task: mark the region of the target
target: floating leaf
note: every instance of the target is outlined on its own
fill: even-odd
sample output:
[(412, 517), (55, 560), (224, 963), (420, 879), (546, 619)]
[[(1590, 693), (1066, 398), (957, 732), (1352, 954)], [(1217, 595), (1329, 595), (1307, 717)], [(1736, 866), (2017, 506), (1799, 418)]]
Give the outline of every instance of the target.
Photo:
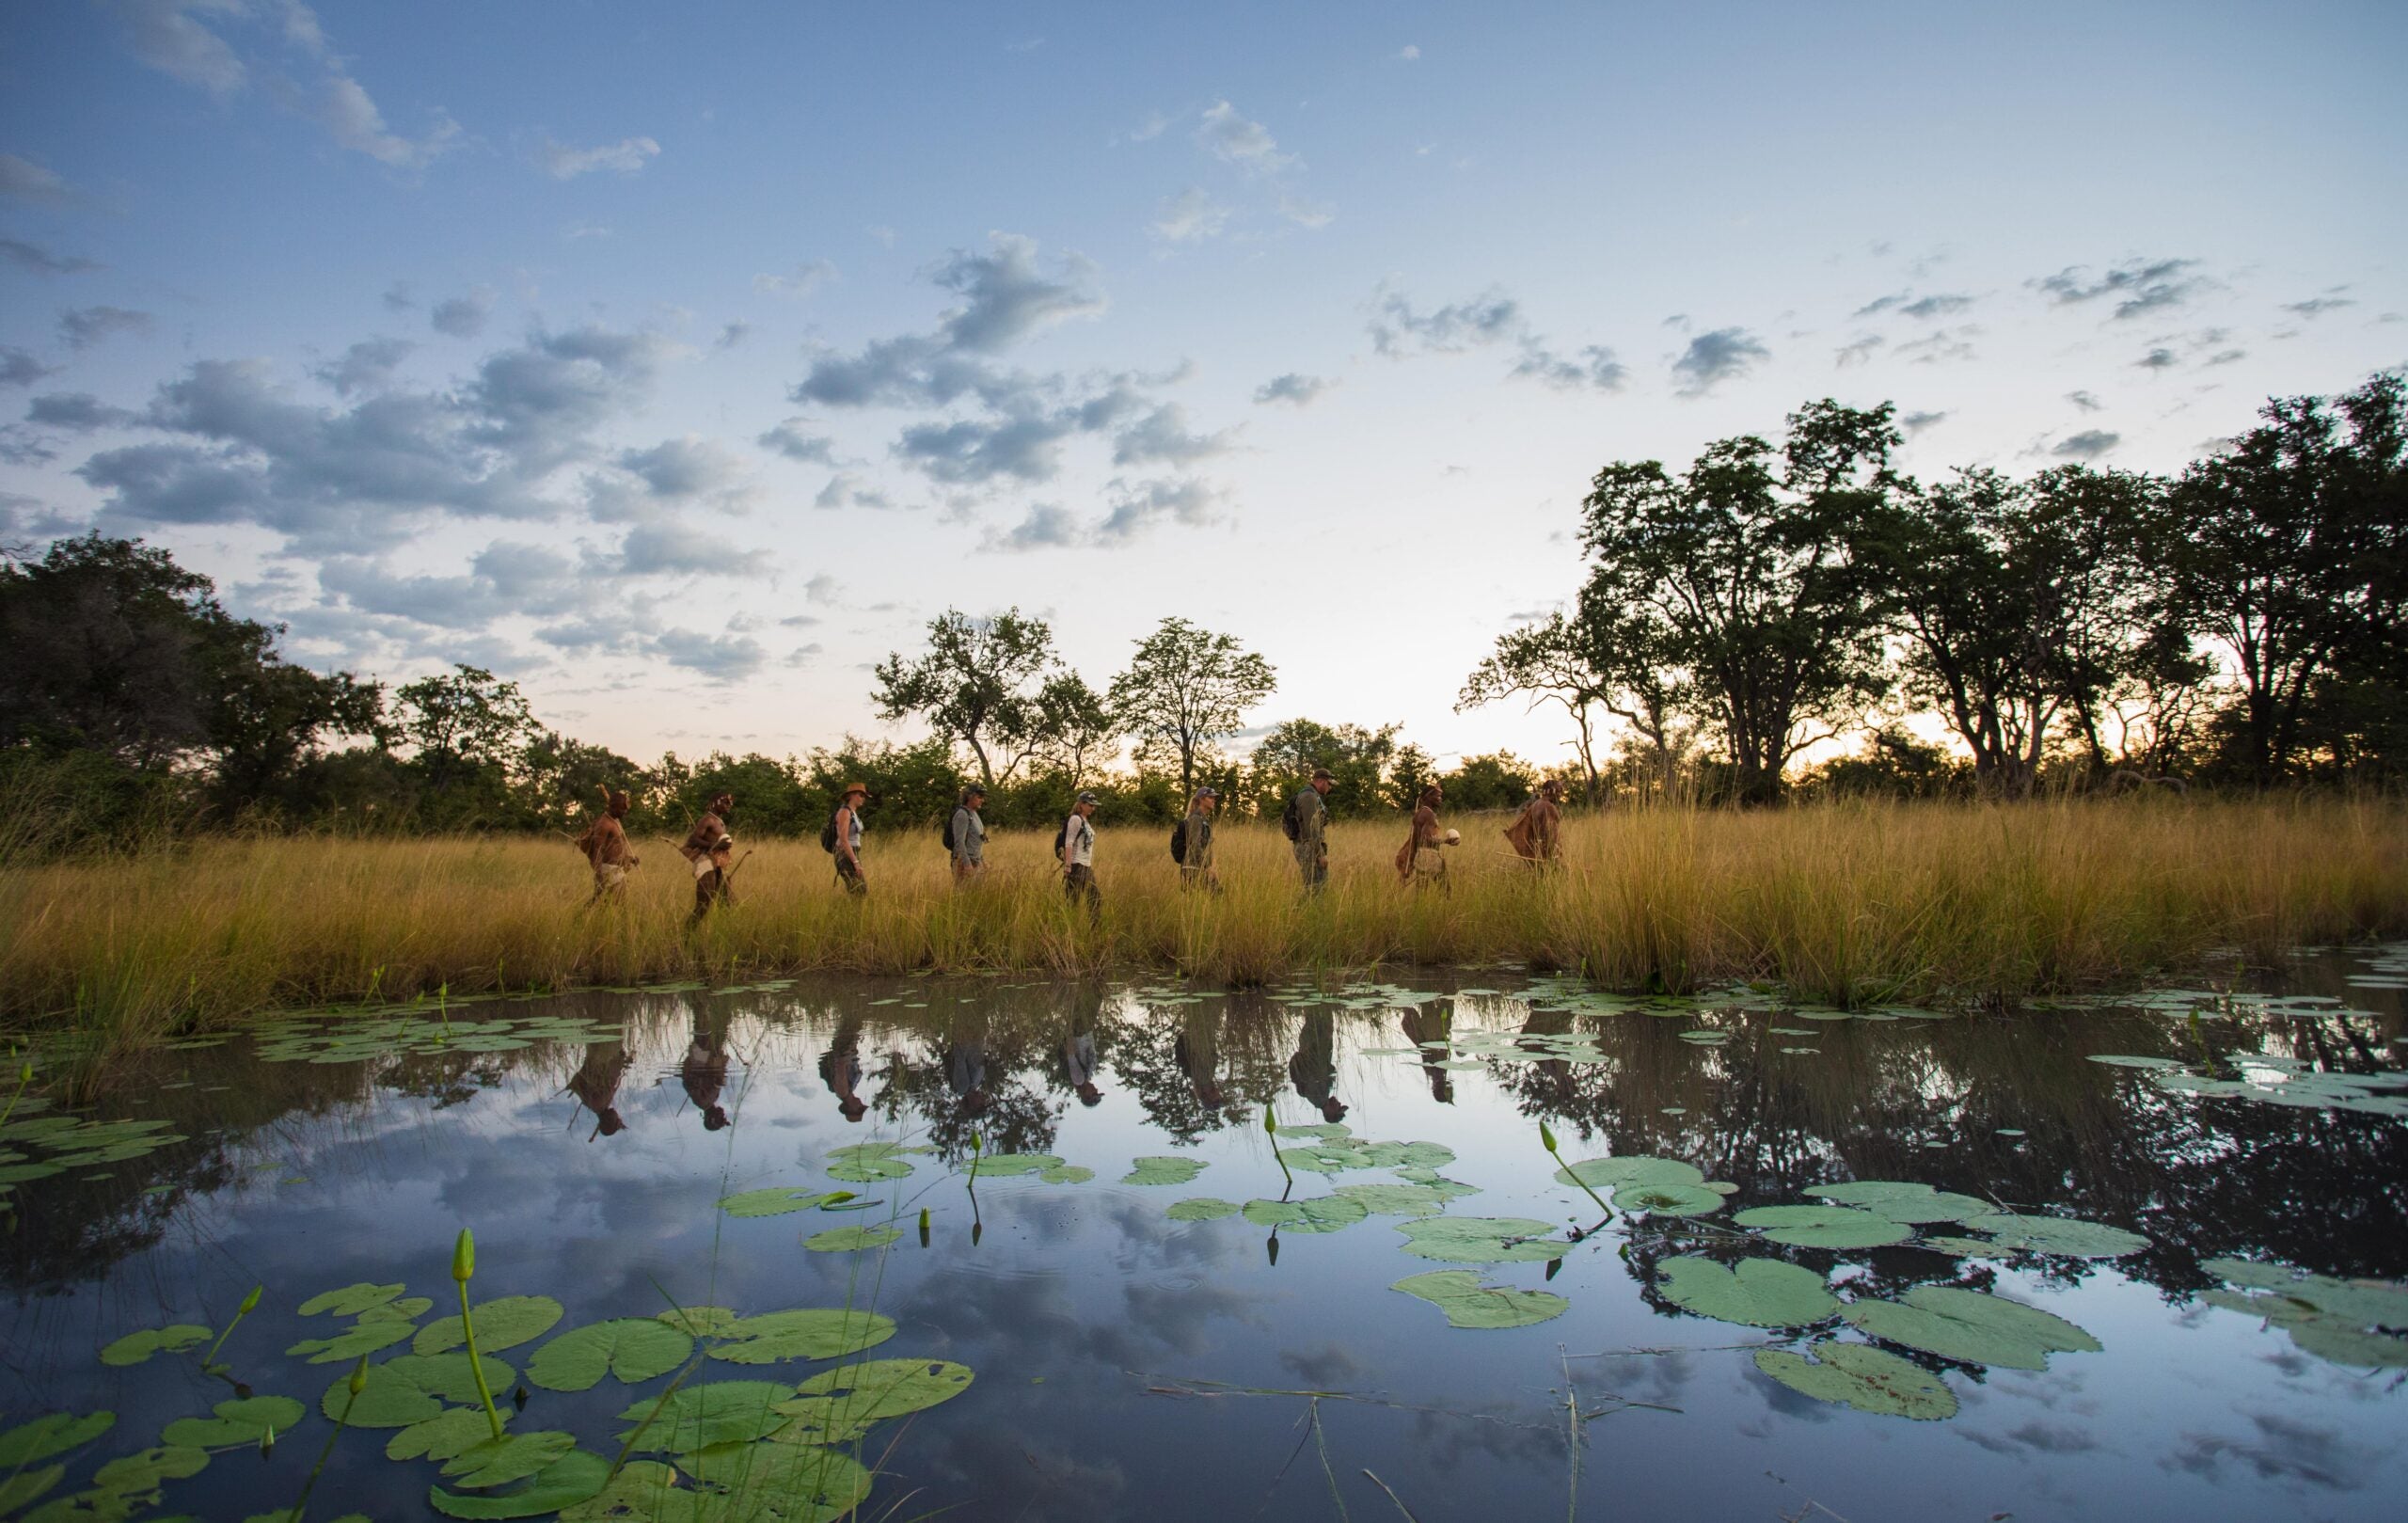
[(869, 1348), (889, 1340), (896, 1329), (893, 1320), (867, 1310), (796, 1309), (740, 1319), (724, 1328), (722, 1336), (731, 1341), (709, 1348), (710, 1357), (741, 1364), (765, 1364), (798, 1358), (830, 1358)]
[(1170, 1219), (1181, 1221), (1196, 1221), (1214, 1220), (1236, 1214), (1242, 1210), (1239, 1203), (1214, 1198), (1188, 1198), (1174, 1203), (1165, 1212)]
[(1963, 1222), (1997, 1212), (1994, 1203), (1968, 1195), (1941, 1191), (1926, 1183), (1872, 1181), (1841, 1182), (1811, 1188), (1804, 1193), (1837, 1204), (1860, 1207), (1899, 1223)]
[(656, 1314), (655, 1320), (697, 1338), (724, 1336), (727, 1329), (742, 1319), (734, 1310), (723, 1308), (704, 1306), (674, 1309)]
[(1664, 1298), (1688, 1310), (1719, 1321), (1758, 1327), (1804, 1327), (1838, 1312), (1840, 1303), (1829, 1293), (1822, 1275), (1779, 1260), (1756, 1258), (1742, 1260), (1734, 1270), (1704, 1257), (1686, 1256), (1664, 1261), (1658, 1291)]
[(404, 1297), (359, 1312), (356, 1321), (362, 1323), (391, 1322), (411, 1323), (432, 1309), (433, 1303), (429, 1297)]
[[(617, 1475), (596, 1495), (561, 1510), (561, 1523), (696, 1523), (701, 1496), (679, 1485), (680, 1476), (673, 1467), (654, 1461), (632, 1460), (622, 1465)], [(280, 1517), (275, 1523), (290, 1523)]]
[(1825, 1340), (1809, 1346), (1814, 1358), (1787, 1350), (1759, 1347), (1752, 1356), (1759, 1371), (1805, 1396), (1870, 1413), (1926, 1420), (1945, 1420), (1957, 1412), (1957, 1400), (1939, 1378), (1908, 1360), (1870, 1346)]
[(1707, 1185), (1624, 1185), (1616, 1187), (1612, 1196), (1613, 1203), (1624, 1211), (1647, 1213), (1654, 1215), (1692, 1216), (1706, 1214), (1719, 1211), (1727, 1203), (1727, 1195)]
[(281, 1396), (258, 1396), (217, 1403), (210, 1419), (184, 1418), (169, 1423), (161, 1436), (166, 1446), (212, 1449), (258, 1443), (270, 1435), (281, 1436), (306, 1417), (307, 1408), (299, 1402)]
[[(445, 1409), (436, 1416), (400, 1429), (388, 1441), (385, 1452), (389, 1460), (404, 1461), (420, 1458), (447, 1461), (476, 1445), (491, 1440), (491, 1424), (483, 1406), (461, 1406)], [(515, 1419), (515, 1412), (505, 1407), (496, 1413), (505, 1424)]]
[(1450, 1199), (1479, 1193), (1481, 1188), (1443, 1177), (1433, 1168), (1406, 1166), (1392, 1170), (1398, 1179), (1432, 1188)]
[(1336, 1186), (1332, 1195), (1358, 1200), (1370, 1214), (1426, 1216), (1443, 1211), (1448, 1198), (1446, 1193), (1427, 1185), (1405, 1182), (1388, 1183), (1357, 1183)]
[[(476, 1304), (471, 1309), (479, 1352), (497, 1352), (522, 1344), (543, 1335), (559, 1323), (564, 1312), (560, 1303), (550, 1297), (519, 1295)], [(464, 1347), (467, 1338), (459, 1315), (443, 1318), (419, 1330), (413, 1341), (413, 1352), (422, 1356), (438, 1354)]]
[(1963, 1222), (1968, 1229), (1990, 1234), (2001, 1246), (2051, 1255), (2083, 1258), (2118, 1258), (2139, 1252), (2149, 1246), (2146, 1237), (2110, 1226), (2071, 1218), (1996, 1213)]
[(718, 1381), (687, 1385), (632, 1404), (620, 1417), (632, 1426), (619, 1436), (620, 1442), (648, 1452), (688, 1452), (719, 1444), (748, 1443), (775, 1432), (790, 1420), (775, 1406), (792, 1395), (791, 1386), (763, 1381)]
[(912, 1171), (912, 1165), (902, 1156), (906, 1150), (904, 1144), (894, 1142), (867, 1142), (832, 1150), (828, 1156), (832, 1162), (825, 1170), (831, 1177), (853, 1182), (873, 1182), (908, 1177)]
[(1701, 1186), (1706, 1182), (1704, 1174), (1695, 1166), (1681, 1161), (1645, 1155), (1626, 1155), (1579, 1161), (1556, 1171), (1557, 1182), (1598, 1188), (1618, 1187)]
[(557, 1391), (581, 1391), (593, 1388), (608, 1374), (628, 1384), (640, 1383), (674, 1369), (692, 1354), (693, 1338), (658, 1319), (607, 1320), (557, 1336), (535, 1352), (526, 1369), (527, 1379), (535, 1386)]
[(857, 1460), (838, 1450), (801, 1445), (755, 1446), (730, 1443), (688, 1455), (682, 1464), (700, 1481), (723, 1490), (726, 1498), (705, 1503), (705, 1515), (750, 1519), (774, 1519), (778, 1523), (828, 1523), (852, 1516), (872, 1487), (872, 1475)]
[(1118, 1182), (1123, 1184), (1142, 1186), (1173, 1185), (1191, 1182), (1205, 1166), (1203, 1162), (1195, 1158), (1173, 1156), (1146, 1156), (1133, 1159), (1132, 1171)]
[(443, 1464), (441, 1472), (462, 1486), (479, 1490), (498, 1486), (538, 1473), (562, 1458), (575, 1447), (575, 1436), (565, 1432), (539, 1431), (523, 1434), (507, 1434), (498, 1440), (490, 1436), (466, 1449)]
[[(369, 1368), (362, 1391), (350, 1408), (348, 1426), (361, 1428), (405, 1427), (439, 1416), (445, 1404), (480, 1401), (475, 1376), (465, 1352), (434, 1356), (403, 1355)], [(348, 1376), (335, 1380), (320, 1399), (320, 1410), (331, 1420), (341, 1421), (351, 1397)], [(479, 1359), (489, 1389), (507, 1389), (516, 1381), (516, 1373), (509, 1364), (489, 1356)]]
[(2305, 1352), (2337, 1364), (2361, 1368), (2408, 1368), (2408, 1338), (2368, 1331), (2329, 1317), (2310, 1317), (2289, 1324), (2287, 1328), (2294, 1343)]
[(390, 1302), (402, 1295), (405, 1288), (404, 1283), (380, 1284), (361, 1282), (350, 1286), (322, 1293), (302, 1303), (297, 1309), (300, 1315), (310, 1316), (331, 1313), (336, 1315), (356, 1316)]
[(600, 1491), (610, 1472), (610, 1462), (588, 1452), (574, 1450), (531, 1478), (518, 1491), (464, 1497), (435, 1486), (429, 1493), (429, 1504), (449, 1516), (472, 1520), (509, 1520), (541, 1516), (588, 1499)]
[(740, 1218), (758, 1218), (815, 1209), (846, 1198), (848, 1192), (812, 1192), (782, 1187), (746, 1192), (722, 1198), (718, 1204), (731, 1215)]
[(1259, 1226), (1270, 1227), (1299, 1234), (1333, 1232), (1363, 1221), (1370, 1214), (1361, 1200), (1335, 1195), (1283, 1201), (1258, 1198), (1245, 1203), (1243, 1213), (1246, 1219)]
[(1450, 1325), (1468, 1328), (1499, 1329), (1529, 1325), (1560, 1316), (1571, 1304), (1564, 1297), (1544, 1291), (1529, 1292), (1481, 1284), (1476, 1272), (1460, 1270), (1426, 1272), (1398, 1280), (1389, 1288), (1433, 1303), (1444, 1311)]
[(36, 1469), (15, 1470), (0, 1473), (0, 1515), (12, 1515), (51, 1491), (66, 1474), (64, 1465), (52, 1465)]
[(100, 1359), (103, 1365), (121, 1367), (141, 1364), (161, 1352), (181, 1352), (207, 1341), (212, 1337), (212, 1328), (196, 1325), (172, 1325), (163, 1328), (143, 1330), (119, 1338), (102, 1350)]
[(827, 1445), (849, 1444), (877, 1421), (916, 1413), (958, 1396), (975, 1378), (968, 1367), (948, 1361), (926, 1359), (884, 1359), (859, 1362), (821, 1373), (801, 1384), (793, 1398), (779, 1404), (777, 1409), (794, 1421), (776, 1436), (779, 1442)]
[(1064, 1165), (1040, 1171), (1038, 1176), (1041, 1182), (1052, 1184), (1074, 1184), (1086, 1182), (1094, 1179), (1094, 1170), (1084, 1166)]
[(367, 1314), (347, 1330), (329, 1338), (305, 1340), (285, 1350), (288, 1356), (307, 1356), (313, 1364), (348, 1363), (366, 1354), (377, 1352), (411, 1338), (418, 1328), (409, 1320), (372, 1320)]
[(1006, 1178), (1037, 1173), (1064, 1166), (1064, 1160), (1054, 1155), (1043, 1153), (998, 1153), (982, 1157), (976, 1166), (977, 1177), (982, 1181), (992, 1178)]
[(854, 1226), (824, 1230), (804, 1239), (802, 1245), (807, 1250), (820, 1252), (846, 1252), (882, 1247), (898, 1240), (902, 1234), (898, 1230), (887, 1224), (867, 1227)]
[(1841, 1249), (1877, 1246), (1904, 1241), (1912, 1234), (1908, 1228), (1871, 1212), (1842, 1206), (1778, 1206), (1756, 1208), (1737, 1214), (1733, 1219), (1739, 1225), (1763, 1230), (1769, 1240), (1790, 1245)]
[(2099, 1352), (2101, 1345), (2083, 1329), (2049, 1312), (1992, 1294), (1946, 1286), (1918, 1285), (1908, 1292), (1902, 1303), (1874, 1300), (1855, 1302), (1843, 1314), (1850, 1324), (1872, 1336), (1962, 1362), (2036, 1371), (2044, 1368), (2050, 1351)]
[(1473, 1263), (1513, 1261), (1542, 1261), (1560, 1256), (1569, 1245), (1546, 1237), (1554, 1230), (1547, 1222), (1518, 1218), (1436, 1217), (1403, 1223), (1397, 1230), (1407, 1237), (1403, 1251), (1416, 1256), (1448, 1262)]
[(165, 1446), (149, 1449), (109, 1461), (93, 1472), (93, 1490), (128, 1496), (157, 1492), (166, 1481), (188, 1478), (206, 1468), (212, 1456), (204, 1450), (186, 1446)]
[(108, 1432), (117, 1421), (114, 1412), (101, 1411), (80, 1416), (63, 1412), (45, 1415), (0, 1433), (0, 1472), (14, 1472), (91, 1441)]

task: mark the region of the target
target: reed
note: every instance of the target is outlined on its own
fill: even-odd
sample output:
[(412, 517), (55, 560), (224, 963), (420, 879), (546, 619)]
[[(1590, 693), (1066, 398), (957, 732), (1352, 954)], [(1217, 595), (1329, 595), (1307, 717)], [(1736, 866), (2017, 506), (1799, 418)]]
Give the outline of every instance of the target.
[(766, 842), (738, 880), (739, 903), (689, 928), (690, 882), (673, 854), (655, 849), (621, 905), (589, 909), (583, 860), (555, 839), (214, 839), (172, 850), (0, 869), (0, 1020), (16, 1030), (73, 1031), (87, 1054), (123, 1052), (275, 1007), (684, 979), (728, 981), (797, 971), (1165, 971), (1217, 987), (1380, 965), (1525, 960), (1623, 988), (1698, 989), (1737, 979), (1779, 979), (1802, 997), (1837, 1002), (2033, 993), (2131, 980), (2228, 945), (2269, 960), (2293, 946), (2408, 932), (2408, 807), (2385, 801), (2305, 798), (2241, 801), (2066, 801), (2013, 804), (1838, 804), (1745, 814), (1659, 808), (1574, 818), (1560, 868), (1534, 875), (1509, 855), (1495, 819), (1465, 817), (1446, 894), (1401, 888), (1390, 865), (1402, 821), (1336, 827), (1327, 891), (1303, 899), (1289, 847), (1268, 824), (1230, 823), (1216, 835), (1223, 895), (1182, 893), (1160, 829), (1104, 830), (1097, 859), (1106, 909), (1099, 925), (1065, 906), (1045, 833), (1007, 833), (990, 842), (989, 879), (957, 892), (932, 832), (871, 833), (867, 899), (843, 896), (816, 842)]

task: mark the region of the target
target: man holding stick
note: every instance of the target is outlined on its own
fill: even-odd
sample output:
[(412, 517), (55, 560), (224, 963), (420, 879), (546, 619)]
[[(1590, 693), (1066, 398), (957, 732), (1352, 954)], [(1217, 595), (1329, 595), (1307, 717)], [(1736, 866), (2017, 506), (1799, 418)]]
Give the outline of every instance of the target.
[(629, 807), (628, 794), (604, 785), (601, 789), (605, 808), (574, 843), (587, 856), (594, 877), (594, 895), (588, 905), (609, 899), (614, 903), (624, 903), (626, 884), (630, 872), (640, 865), (640, 857), (632, 850), (622, 822)]
[(679, 849), (694, 871), (695, 899), (691, 919), (698, 924), (717, 903), (733, 902), (729, 880), (734, 865), (734, 840), (725, 819), (732, 813), (733, 794), (723, 791), (713, 798)]

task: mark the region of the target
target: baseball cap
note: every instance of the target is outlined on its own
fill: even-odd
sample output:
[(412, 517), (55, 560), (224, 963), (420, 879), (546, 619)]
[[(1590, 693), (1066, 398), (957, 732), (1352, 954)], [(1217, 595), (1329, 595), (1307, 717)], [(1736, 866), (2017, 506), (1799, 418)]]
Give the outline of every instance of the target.
[(1311, 773), (1311, 780), (1326, 780), (1335, 781), (1334, 774), (1325, 767), (1316, 767)]
[(1077, 795), (1074, 801), (1081, 804), (1101, 802), (1099, 797), (1093, 790), (1081, 790)]
[(1201, 799), (1208, 798), (1215, 799), (1219, 797), (1217, 790), (1208, 785), (1199, 789), (1196, 797)]

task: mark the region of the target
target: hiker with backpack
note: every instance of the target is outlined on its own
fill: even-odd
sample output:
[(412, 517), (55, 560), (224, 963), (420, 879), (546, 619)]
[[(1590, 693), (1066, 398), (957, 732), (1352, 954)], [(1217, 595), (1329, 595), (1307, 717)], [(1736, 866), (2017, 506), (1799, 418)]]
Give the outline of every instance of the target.
[(944, 829), (943, 841), (950, 855), (953, 880), (957, 887), (984, 874), (983, 849), (987, 834), (981, 812), (988, 792), (983, 785), (973, 784), (964, 790)]
[(1179, 866), (1181, 890), (1199, 890), (1218, 895), (1222, 890), (1213, 867), (1212, 816), (1217, 807), (1218, 791), (1207, 785), (1196, 792), (1186, 817), (1174, 827), (1171, 843), (1172, 854)]
[(1308, 784), (1291, 797), (1282, 814), (1282, 828), (1294, 851), (1305, 892), (1308, 895), (1320, 893), (1328, 880), (1328, 857), (1325, 833), (1328, 816), (1324, 799), (1334, 785), (1334, 774), (1325, 767), (1315, 767)]
[(1081, 790), (1077, 795), (1072, 811), (1055, 842), (1057, 855), (1063, 864), (1066, 897), (1072, 903), (1085, 903), (1091, 919), (1100, 918), (1101, 897), (1092, 865), (1096, 833), (1090, 822), (1101, 800), (1092, 790)]
[(859, 859), (863, 825), (858, 811), (869, 793), (865, 785), (857, 782), (847, 785), (840, 804), (822, 832), (821, 846), (833, 855), (836, 879), (849, 896), (859, 896), (866, 895), (867, 883)]

